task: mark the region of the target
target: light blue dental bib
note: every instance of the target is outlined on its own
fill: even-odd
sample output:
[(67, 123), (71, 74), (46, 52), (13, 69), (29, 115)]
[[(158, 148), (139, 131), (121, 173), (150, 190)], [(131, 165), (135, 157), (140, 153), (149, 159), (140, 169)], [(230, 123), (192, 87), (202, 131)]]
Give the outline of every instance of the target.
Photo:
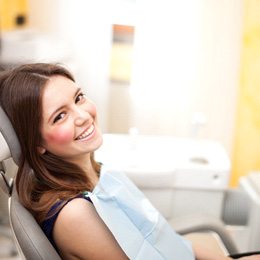
[(94, 190), (86, 195), (90, 197), (98, 213), (110, 230), (127, 256), (132, 260), (142, 260), (146, 259), (153, 260), (189, 260), (194, 259), (194, 257), (190, 244), (174, 231), (167, 222), (142, 193), (125, 175), (117, 172), (108, 172), (102, 167), (100, 179)]

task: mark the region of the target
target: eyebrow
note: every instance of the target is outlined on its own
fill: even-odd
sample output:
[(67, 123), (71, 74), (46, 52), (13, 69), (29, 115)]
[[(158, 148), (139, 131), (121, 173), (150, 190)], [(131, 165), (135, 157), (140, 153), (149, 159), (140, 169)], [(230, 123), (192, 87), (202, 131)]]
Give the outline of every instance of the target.
[[(53, 111), (49, 117), (48, 122), (50, 122), (54, 115), (59, 111), (66, 107), (66, 105), (63, 105), (59, 107), (54, 111)], [(78, 94), (81, 90), (81, 88), (77, 88), (77, 89), (74, 94), (73, 99), (75, 99)]]

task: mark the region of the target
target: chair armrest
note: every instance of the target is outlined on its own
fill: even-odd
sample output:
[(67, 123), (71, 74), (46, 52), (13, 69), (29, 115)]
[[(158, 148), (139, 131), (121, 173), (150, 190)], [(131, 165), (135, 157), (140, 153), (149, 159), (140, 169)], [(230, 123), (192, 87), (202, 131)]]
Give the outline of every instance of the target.
[(227, 250), (229, 254), (235, 254), (239, 253), (238, 249), (234, 242), (232, 238), (226, 229), (224, 224), (221, 220), (211, 216), (205, 215), (190, 215), (192, 216), (187, 216), (179, 218), (174, 218), (169, 220), (170, 225), (173, 227), (176, 232), (182, 235), (184, 235), (189, 233), (202, 232), (215, 232), (219, 236)]

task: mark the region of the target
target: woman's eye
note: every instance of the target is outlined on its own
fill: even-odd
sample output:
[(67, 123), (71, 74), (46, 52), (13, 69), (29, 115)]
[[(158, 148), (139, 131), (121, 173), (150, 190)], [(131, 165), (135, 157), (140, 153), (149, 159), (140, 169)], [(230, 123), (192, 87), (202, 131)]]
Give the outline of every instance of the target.
[(81, 93), (76, 97), (75, 102), (76, 103), (77, 103), (86, 99), (86, 95), (82, 93)]
[(64, 112), (63, 112), (59, 114), (54, 118), (53, 123), (55, 123), (63, 118), (64, 118), (65, 114)]

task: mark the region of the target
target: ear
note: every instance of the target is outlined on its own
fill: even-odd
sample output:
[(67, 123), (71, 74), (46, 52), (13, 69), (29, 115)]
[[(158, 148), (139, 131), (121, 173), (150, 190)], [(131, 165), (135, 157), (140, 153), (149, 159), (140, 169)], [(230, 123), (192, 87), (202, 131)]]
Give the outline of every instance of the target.
[(46, 151), (46, 149), (44, 147), (38, 146), (37, 149), (40, 154), (44, 154)]

